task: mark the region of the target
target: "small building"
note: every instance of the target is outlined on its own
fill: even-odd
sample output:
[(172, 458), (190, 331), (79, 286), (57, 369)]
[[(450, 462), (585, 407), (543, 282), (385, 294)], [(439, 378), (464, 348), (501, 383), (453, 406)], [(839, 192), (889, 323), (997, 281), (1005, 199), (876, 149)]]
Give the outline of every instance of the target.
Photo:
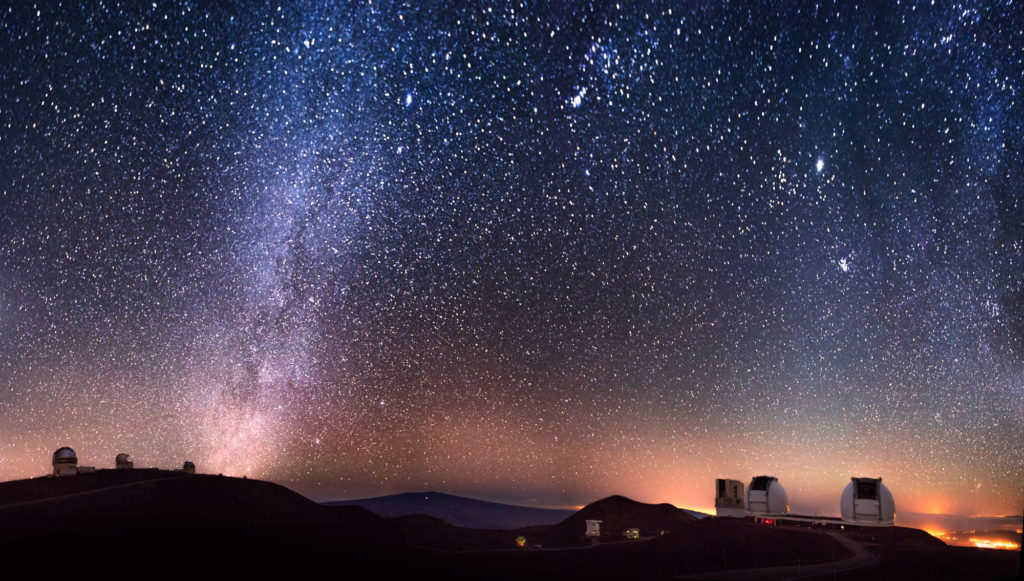
[(640, 538), (640, 532), (638, 528), (629, 528), (624, 533), (624, 538), (629, 539), (635, 540)]
[(895, 505), (892, 494), (882, 482), (882, 478), (851, 477), (851, 481), (843, 490), (840, 501), (842, 520), (851, 523), (866, 524), (894, 525)]
[(603, 521), (599, 520), (586, 520), (586, 531), (585, 535), (590, 538), (599, 538), (601, 534), (601, 528), (600, 526)]
[(785, 514), (789, 512), (788, 494), (774, 476), (755, 476), (746, 490), (746, 499), (747, 513), (756, 516)]
[(716, 516), (723, 517), (744, 517), (747, 515), (744, 503), (744, 487), (741, 481), (737, 480), (720, 478), (716, 480), (716, 496), (715, 500)]
[(54, 453), (52, 457), (53, 476), (72, 476), (85, 473), (93, 473), (96, 471), (95, 467), (79, 466), (77, 455), (72, 448), (66, 446), (57, 449)]
[(115, 469), (131, 469), (135, 466), (129, 455), (125, 453), (118, 453), (115, 459)]
[(181, 470), (182, 472), (190, 474), (195, 474), (196, 470), (194, 463), (190, 461), (185, 461)]
[(52, 458), (53, 476), (69, 476), (78, 474), (78, 461), (77, 456), (73, 449), (65, 446), (57, 449), (53, 454)]

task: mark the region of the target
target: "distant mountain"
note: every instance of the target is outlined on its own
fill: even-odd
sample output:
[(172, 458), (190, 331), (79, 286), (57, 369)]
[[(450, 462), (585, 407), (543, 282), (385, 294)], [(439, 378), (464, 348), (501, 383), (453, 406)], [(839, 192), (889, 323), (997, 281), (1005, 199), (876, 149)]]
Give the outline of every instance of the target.
[(360, 506), (382, 517), (399, 517), (413, 515), (424, 515), (441, 519), (452, 525), (463, 528), (511, 530), (536, 525), (549, 525), (559, 523), (574, 513), (568, 510), (543, 509), (497, 503), (436, 492), (413, 492), (372, 498), (327, 502), (326, 506)]
[(645, 537), (654, 536), (683, 529), (695, 523), (698, 519), (689, 513), (670, 504), (648, 504), (638, 502), (623, 496), (614, 495), (590, 504), (556, 525), (535, 535), (536, 540), (546, 546), (561, 546), (585, 542), (586, 520), (601, 520), (601, 539), (615, 540), (622, 539), (626, 530), (632, 528), (639, 528), (640, 535)]
[(699, 520), (705, 518), (712, 516), (712, 515), (705, 513), (684, 508), (683, 511)]

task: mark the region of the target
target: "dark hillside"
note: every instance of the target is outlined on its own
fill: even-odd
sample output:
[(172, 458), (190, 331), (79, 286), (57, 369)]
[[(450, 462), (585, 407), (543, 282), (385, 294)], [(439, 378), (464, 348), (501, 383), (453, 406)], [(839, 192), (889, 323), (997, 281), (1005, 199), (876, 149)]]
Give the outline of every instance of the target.
[(396, 526), (359, 507), (323, 507), (282, 486), (262, 481), (154, 470), (106, 470), (59, 479), (46, 477), (0, 484), (0, 554), (9, 558), (46, 561), (46, 555), (59, 546), (83, 555), (117, 555), (121, 561), (148, 565), (187, 555), (192, 559), (208, 558), (233, 570), (259, 570), (267, 567), (286, 568), (330, 560), (345, 562), (356, 568), (376, 563), (377, 554), (401, 552), (405, 544)]

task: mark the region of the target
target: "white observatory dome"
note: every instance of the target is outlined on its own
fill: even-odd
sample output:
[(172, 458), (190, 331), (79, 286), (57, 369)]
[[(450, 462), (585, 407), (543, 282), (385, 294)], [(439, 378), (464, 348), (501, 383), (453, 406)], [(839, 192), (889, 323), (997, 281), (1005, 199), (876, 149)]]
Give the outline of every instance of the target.
[(755, 476), (746, 490), (747, 508), (748, 513), (754, 515), (768, 515), (785, 514), (789, 512), (788, 495), (776, 478), (771, 476)]
[(74, 474), (78, 474), (77, 463), (78, 461), (77, 456), (73, 449), (65, 446), (60, 448), (55, 451), (52, 458), (53, 474), (57, 476)]
[(843, 520), (849, 522), (886, 524), (892, 525), (894, 521), (895, 507), (893, 496), (886, 486), (881, 482), (881, 478), (863, 478), (853, 477), (842, 493), (840, 505)]

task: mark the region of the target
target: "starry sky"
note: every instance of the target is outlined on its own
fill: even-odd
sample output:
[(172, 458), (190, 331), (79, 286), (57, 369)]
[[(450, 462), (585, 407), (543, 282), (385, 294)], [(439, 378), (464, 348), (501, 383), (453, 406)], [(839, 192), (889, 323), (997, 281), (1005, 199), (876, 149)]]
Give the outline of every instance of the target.
[(117, 452), (132, 453), (137, 466), (179, 467), (188, 458), (202, 471), (270, 479), (320, 500), (430, 489), (541, 506), (579, 505), (610, 494), (701, 509), (713, 506), (714, 477), (779, 476), (795, 511), (838, 514), (838, 497), (851, 476), (882, 476), (901, 510), (957, 514), (1020, 514), (1024, 499), (1024, 132), (1024, 11), (1018, 2), (541, 3), (355, 2), (18, 2), (0, 16), (0, 480), (46, 474), (52, 450), (70, 444), (83, 464), (110, 467)]

